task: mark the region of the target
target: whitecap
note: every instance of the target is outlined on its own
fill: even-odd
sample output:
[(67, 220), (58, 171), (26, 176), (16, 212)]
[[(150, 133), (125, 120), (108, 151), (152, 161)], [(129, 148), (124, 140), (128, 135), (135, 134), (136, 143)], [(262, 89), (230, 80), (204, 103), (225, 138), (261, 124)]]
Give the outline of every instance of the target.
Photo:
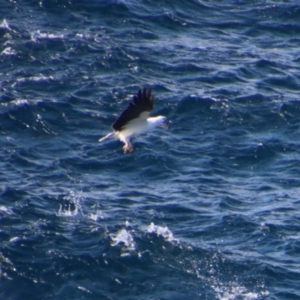
[(54, 40), (60, 40), (64, 39), (64, 35), (62, 34), (44, 33), (43, 34), (40, 30), (34, 31), (36, 32), (31, 33), (31, 40), (35, 42), (37, 42), (39, 40), (51, 39)]
[(39, 75), (29, 77), (25, 77), (19, 78), (12, 84), (12, 87), (14, 87), (19, 84), (21, 83), (34, 82), (48, 82), (54, 79), (53, 78), (52, 76), (45, 76), (41, 74), (37, 74)]
[(6, 29), (10, 30), (10, 28), (7, 21), (6, 20), (5, 18), (0, 25), (0, 28)]
[(118, 245), (121, 243), (123, 243), (128, 250), (135, 250), (135, 245), (134, 240), (131, 234), (126, 229), (122, 229), (118, 231), (116, 235), (111, 235), (112, 243), (111, 245), (114, 246)]
[(95, 221), (97, 221), (99, 219), (104, 219), (105, 217), (105, 215), (102, 211), (98, 210), (94, 213), (90, 213), (89, 216), (89, 218)]
[(59, 206), (59, 210), (57, 214), (58, 216), (71, 217), (76, 216), (78, 213), (78, 208), (75, 204), (74, 210), (72, 207), (71, 209), (71, 205), (70, 203), (67, 207), (63, 207), (62, 205)]
[(51, 76), (44, 76), (43, 74), (39, 74), (36, 76), (32, 76), (27, 78), (23, 78), (19, 80), (21, 81), (25, 81), (27, 80), (35, 82), (43, 82), (51, 80), (53, 80), (53, 77)]
[(10, 215), (13, 214), (12, 210), (11, 209), (6, 207), (7, 206), (1, 205), (0, 207), (0, 211)]
[(212, 285), (212, 287), (215, 291), (219, 300), (233, 300), (237, 299), (250, 300), (258, 299), (265, 296), (269, 295), (269, 291), (261, 292), (250, 292), (243, 286), (236, 285), (234, 284), (231, 286), (227, 286), (220, 284), (216, 284)]
[(152, 221), (151, 223), (147, 228), (147, 232), (151, 233), (155, 233), (157, 236), (161, 236), (167, 241), (179, 241), (176, 239), (174, 239), (173, 234), (166, 226), (164, 227), (155, 225)]
[(57, 215), (57, 216), (70, 217), (78, 216), (79, 212), (84, 216), (84, 214), (82, 210), (80, 202), (81, 198), (80, 195), (75, 194), (73, 191), (72, 192), (71, 190), (69, 195), (64, 197), (64, 200), (68, 201), (70, 203), (65, 205), (60, 205), (59, 208)]
[(10, 239), (9, 242), (14, 243), (20, 240), (22, 238), (18, 237), (14, 237)]
[(75, 37), (77, 37), (83, 39), (84, 38), (84, 34), (80, 33), (76, 33)]
[(12, 47), (8, 47), (6, 48), (2, 51), (0, 55), (4, 55), (11, 56), (16, 55), (16, 51), (11, 48)]
[(92, 292), (86, 288), (82, 286), (78, 286), (77, 288), (81, 290), (90, 294), (92, 294)]

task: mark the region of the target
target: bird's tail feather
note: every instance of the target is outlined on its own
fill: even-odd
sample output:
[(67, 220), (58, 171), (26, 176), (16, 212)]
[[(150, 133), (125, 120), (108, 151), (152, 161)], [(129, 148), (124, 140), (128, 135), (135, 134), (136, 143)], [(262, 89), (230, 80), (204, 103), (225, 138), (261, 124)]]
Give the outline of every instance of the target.
[(115, 137), (115, 133), (113, 132), (110, 133), (103, 137), (99, 139), (99, 142), (101, 142), (107, 139), (111, 139)]

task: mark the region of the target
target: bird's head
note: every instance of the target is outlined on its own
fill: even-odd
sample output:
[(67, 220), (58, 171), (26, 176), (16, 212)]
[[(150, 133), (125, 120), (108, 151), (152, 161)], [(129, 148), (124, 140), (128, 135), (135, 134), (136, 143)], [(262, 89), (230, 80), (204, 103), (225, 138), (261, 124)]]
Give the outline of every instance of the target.
[(156, 127), (161, 127), (168, 130), (170, 122), (167, 117), (163, 116), (154, 116), (156, 117), (151, 117), (147, 119), (147, 120), (149, 127), (150, 128), (154, 129)]

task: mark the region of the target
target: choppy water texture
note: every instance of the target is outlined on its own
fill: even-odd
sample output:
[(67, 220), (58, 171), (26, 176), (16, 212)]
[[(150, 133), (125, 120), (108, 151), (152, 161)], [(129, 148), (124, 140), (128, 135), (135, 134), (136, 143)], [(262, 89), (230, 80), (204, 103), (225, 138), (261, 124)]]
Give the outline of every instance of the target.
[[(195, 1), (158, 1), (154, 0), (110, 1), (90, 0), (54, 1), (4, 1), (0, 9), (1, 68), (0, 137), (1, 141), (0, 160), (0, 299), (9, 299), (285, 299), (300, 299), (300, 188), (299, 143), (300, 109), (299, 95), (300, 85), (300, 6), (298, 1)], [(119, 140), (99, 144), (98, 139), (110, 131), (110, 126), (138, 88), (151, 84), (156, 97), (155, 113), (166, 115), (172, 120), (171, 131), (159, 130), (134, 140), (135, 152), (124, 155)]]

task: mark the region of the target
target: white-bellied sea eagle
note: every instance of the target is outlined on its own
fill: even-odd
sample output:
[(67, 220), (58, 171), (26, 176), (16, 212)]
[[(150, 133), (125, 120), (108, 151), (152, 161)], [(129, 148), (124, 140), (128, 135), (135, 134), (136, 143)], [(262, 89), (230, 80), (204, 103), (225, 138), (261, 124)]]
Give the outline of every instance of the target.
[(150, 112), (152, 111), (154, 103), (154, 96), (152, 93), (152, 87), (146, 87), (139, 90), (137, 94), (133, 98), (132, 102), (128, 106), (120, 115), (113, 124), (112, 127), (115, 131), (108, 134), (100, 139), (98, 140), (101, 142), (109, 138), (117, 138), (124, 143), (123, 150), (124, 148), (124, 153), (133, 151), (133, 147), (130, 141), (130, 137), (145, 133), (157, 127), (162, 127), (167, 129), (169, 126), (169, 120), (164, 116), (154, 116), (150, 117)]

